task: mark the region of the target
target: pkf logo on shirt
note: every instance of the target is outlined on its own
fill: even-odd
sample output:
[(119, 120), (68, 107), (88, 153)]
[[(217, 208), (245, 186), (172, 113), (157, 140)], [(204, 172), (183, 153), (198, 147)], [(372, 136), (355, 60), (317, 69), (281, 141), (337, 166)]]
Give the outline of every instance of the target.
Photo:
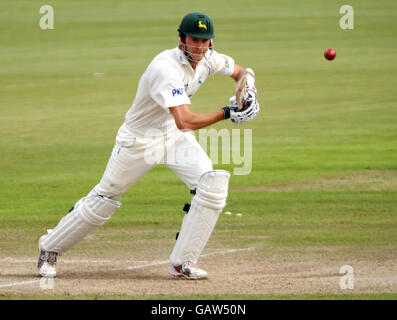
[(176, 88), (178, 89), (174, 89), (172, 90), (172, 94), (174, 97), (177, 93), (177, 95), (181, 95), (183, 94), (183, 90), (185, 89), (182, 88)]

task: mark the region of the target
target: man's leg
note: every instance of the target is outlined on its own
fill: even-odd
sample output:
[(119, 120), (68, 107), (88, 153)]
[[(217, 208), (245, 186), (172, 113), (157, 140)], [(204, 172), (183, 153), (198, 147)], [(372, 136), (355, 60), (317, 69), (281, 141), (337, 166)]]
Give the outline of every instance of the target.
[[(172, 275), (180, 277), (182, 276), (189, 279), (199, 279), (207, 277), (207, 273), (203, 270), (197, 268), (196, 266), (199, 256), (207, 243), (221, 212), (225, 205), (228, 192), (228, 183), (230, 175), (227, 171), (221, 170), (213, 170), (211, 162), (207, 155), (202, 149), (195, 138), (190, 133), (186, 133), (184, 139), (176, 143), (174, 148), (169, 152), (184, 153), (184, 161), (178, 162), (178, 156), (174, 163), (166, 163), (166, 165), (178, 175), (191, 189), (195, 189), (195, 196), (193, 197), (191, 205), (183, 220), (181, 229), (174, 248), (171, 254), (170, 259), (171, 264), (169, 271)], [(185, 156), (190, 153), (192, 157)]]
[(114, 147), (110, 158), (103, 176), (100, 182), (88, 195), (77, 202), (70, 211), (58, 224), (53, 230), (49, 230), (48, 234), (42, 236), (39, 241), (40, 255), (38, 265), (40, 275), (52, 277), (56, 275), (55, 270), (56, 256), (67, 251), (97, 227), (103, 224), (107, 221), (121, 204), (118, 200), (125, 191), (136, 181), (156, 165), (149, 165), (145, 162), (142, 150), (143, 149), (136, 137), (125, 137), (126, 132), (122, 132), (123, 126), (119, 132), (117, 142)]

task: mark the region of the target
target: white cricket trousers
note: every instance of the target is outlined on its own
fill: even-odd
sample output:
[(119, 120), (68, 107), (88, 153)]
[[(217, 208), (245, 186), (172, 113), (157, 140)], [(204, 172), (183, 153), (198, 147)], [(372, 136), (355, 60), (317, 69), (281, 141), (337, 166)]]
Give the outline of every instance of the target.
[(192, 133), (175, 130), (165, 136), (138, 135), (131, 132), (123, 123), (118, 132), (115, 145), (100, 183), (93, 188), (87, 196), (79, 200), (68, 214), (58, 224), (54, 229), (48, 230), (48, 234), (42, 236), (39, 241), (39, 247), (44, 250), (61, 254), (71, 248), (97, 227), (105, 223), (122, 204), (117, 200), (143, 175), (158, 164), (163, 164), (172, 170), (191, 189), (197, 189), (197, 193), (193, 199), (189, 214), (184, 217), (180, 234), (170, 258), (170, 262), (176, 266), (188, 261), (195, 263), (208, 240), (226, 200), (228, 180), (230, 176), (228, 172), (223, 170), (213, 170), (211, 161), (201, 147)]
[(212, 164), (209, 158), (200, 145), (192, 132), (183, 132), (176, 130), (164, 136), (139, 135), (130, 131), (124, 123), (120, 128), (117, 135), (115, 145), (103, 176), (99, 184), (94, 187), (90, 194), (96, 194), (117, 200), (140, 178), (151, 169), (160, 164), (164, 165), (171, 169), (190, 189), (195, 189), (201, 176), (206, 172), (213, 170)]

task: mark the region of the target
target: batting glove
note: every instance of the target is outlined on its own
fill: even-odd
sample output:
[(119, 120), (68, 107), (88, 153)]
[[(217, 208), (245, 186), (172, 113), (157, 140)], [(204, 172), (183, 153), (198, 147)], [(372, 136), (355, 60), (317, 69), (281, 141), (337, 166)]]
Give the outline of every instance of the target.
[(223, 108), (224, 114), (224, 119), (231, 118), (231, 121), (236, 124), (239, 124), (253, 120), (257, 115), (260, 109), (259, 104), (257, 100), (255, 95), (251, 95), (247, 98), (247, 102), (241, 111), (238, 109), (236, 100), (235, 96), (230, 98), (230, 105)]

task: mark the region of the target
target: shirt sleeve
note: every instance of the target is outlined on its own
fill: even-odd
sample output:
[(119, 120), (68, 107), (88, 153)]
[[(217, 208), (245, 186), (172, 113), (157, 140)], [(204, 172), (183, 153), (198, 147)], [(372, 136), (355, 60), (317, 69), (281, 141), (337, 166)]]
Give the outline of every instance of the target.
[(209, 59), (209, 60), (211, 67), (210, 75), (216, 74), (220, 74), (228, 76), (232, 75), (234, 71), (234, 60), (230, 57), (226, 55), (213, 51)]
[(171, 66), (167, 65), (163, 65), (158, 63), (152, 66), (151, 75), (150, 88), (149, 88), (152, 99), (159, 105), (168, 112), (169, 112), (168, 108), (177, 106), (185, 104), (191, 104), (190, 100), (185, 90), (182, 76), (175, 70)]

